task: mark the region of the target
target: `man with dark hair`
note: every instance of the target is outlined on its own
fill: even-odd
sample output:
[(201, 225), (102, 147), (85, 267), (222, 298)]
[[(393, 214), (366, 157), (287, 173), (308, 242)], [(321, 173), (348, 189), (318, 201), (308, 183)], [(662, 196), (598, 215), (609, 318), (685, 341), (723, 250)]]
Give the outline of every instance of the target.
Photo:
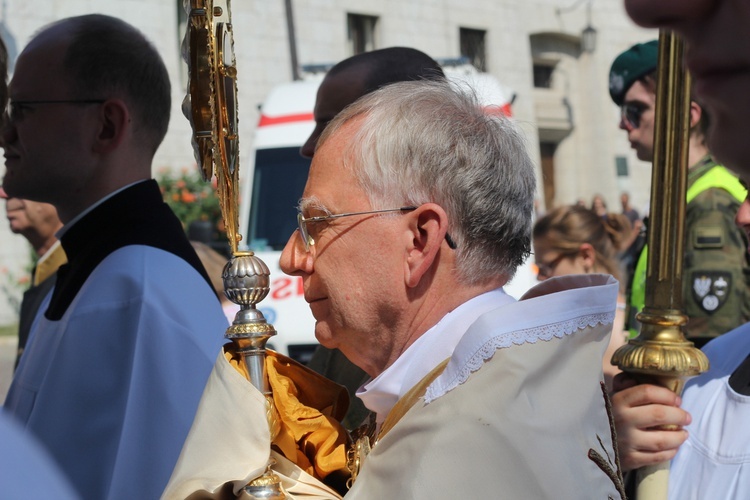
[(300, 151), (302, 156), (312, 159), (318, 139), (327, 125), (339, 112), (362, 96), (389, 84), (402, 81), (443, 79), (445, 76), (439, 64), (426, 54), (416, 49), (404, 47), (392, 47), (358, 54), (338, 63), (330, 69), (318, 90), (314, 112), (316, 127)]
[(8, 195), (54, 204), (64, 226), (58, 234), (70, 262), (59, 269), (56, 286), (35, 322), (3, 410), (16, 418), (45, 445), (83, 498), (157, 498), (165, 486), (188, 431), (227, 324), (204, 269), (188, 241), (177, 218), (163, 201), (157, 183), (151, 179), (151, 164), (155, 150), (163, 139), (169, 118), (170, 86), (167, 72), (156, 50), (137, 29), (117, 19), (98, 14), (64, 19), (45, 28), (31, 40), (18, 59), (10, 86), (9, 118), (3, 132), (6, 166), (3, 186)]
[[(688, 151), (688, 178), (683, 291), (683, 308), (689, 319), (686, 329), (686, 337), (700, 347), (709, 340), (750, 320), (750, 264), (748, 260), (746, 236), (734, 225), (734, 217), (740, 204), (746, 198), (746, 190), (735, 175), (714, 160), (706, 143), (706, 129), (710, 120), (703, 107), (693, 100), (690, 107), (690, 139)], [(632, 147), (642, 161), (653, 161), (656, 88), (656, 72), (658, 42), (654, 41), (637, 44), (618, 56), (611, 66), (609, 88), (612, 99), (622, 110), (619, 127), (626, 131)], [(643, 250), (637, 261), (632, 281), (629, 302), (629, 327), (632, 335), (637, 334), (638, 326), (635, 316), (644, 306), (647, 251)]]
[[(392, 47), (355, 55), (340, 62), (330, 69), (318, 90), (314, 112), (316, 127), (300, 151), (301, 156), (312, 158), (319, 138), (327, 125), (336, 115), (359, 98), (383, 86), (401, 81), (430, 80), (443, 79), (445, 76), (439, 64), (426, 54), (416, 49), (404, 47)], [(350, 397), (350, 406), (343, 423), (346, 428), (351, 429), (360, 424), (369, 412), (356, 395), (357, 390), (370, 378), (366, 372), (355, 365), (336, 349), (327, 349), (321, 346), (317, 349), (308, 365), (313, 370), (346, 387)]]

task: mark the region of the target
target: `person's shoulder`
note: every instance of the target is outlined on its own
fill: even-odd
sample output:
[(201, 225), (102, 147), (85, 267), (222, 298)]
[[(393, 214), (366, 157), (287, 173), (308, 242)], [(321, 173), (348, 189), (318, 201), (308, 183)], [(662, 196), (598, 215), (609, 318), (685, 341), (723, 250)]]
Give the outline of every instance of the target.
[(3, 444), (0, 448), (0, 482), (2, 486), (3, 498), (25, 498), (32, 497), (34, 490), (45, 491), (57, 499), (71, 499), (78, 498), (68, 480), (61, 471), (46, 449), (27, 432), (11, 417), (0, 411), (0, 440)]
[(169, 252), (153, 247), (142, 245), (130, 245), (118, 249), (105, 258), (90, 275), (81, 291), (86, 296), (89, 306), (93, 302), (114, 309), (118, 309), (127, 302), (141, 301), (145, 306), (161, 307), (167, 304), (174, 304), (187, 317), (193, 318), (211, 312), (211, 317), (221, 318), (221, 324), (228, 323), (219, 301), (212, 288), (200, 273), (184, 259)]
[(695, 209), (706, 210), (715, 210), (724, 212), (733, 218), (741, 202), (727, 190), (720, 187), (710, 187), (697, 194), (687, 205), (688, 212)]
[(720, 336), (706, 344), (702, 349), (708, 358), (711, 366), (710, 371), (722, 371), (727, 370), (732, 371), (750, 352), (750, 323), (746, 323)]
[(171, 252), (149, 245), (135, 244), (121, 247), (109, 254), (96, 269), (96, 273), (106, 273), (110, 275), (119, 275), (125, 277), (129, 276), (138, 279), (144, 280), (156, 277), (171, 276), (171, 280), (194, 278), (199, 278), (204, 282), (206, 281), (195, 268), (182, 257)]

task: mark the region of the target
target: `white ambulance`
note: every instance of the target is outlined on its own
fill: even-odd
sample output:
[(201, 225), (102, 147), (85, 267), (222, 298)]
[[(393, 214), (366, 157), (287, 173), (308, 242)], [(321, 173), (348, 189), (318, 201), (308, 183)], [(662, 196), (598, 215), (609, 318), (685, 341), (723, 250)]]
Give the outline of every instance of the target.
[[(258, 306), (268, 321), (274, 325), (278, 334), (270, 340), (268, 346), (303, 363), (308, 362), (318, 344), (314, 335), (314, 319), (304, 298), (301, 278), (285, 275), (279, 268), (280, 252), (297, 227), (296, 208), (307, 178), (310, 160), (300, 156), (299, 149), (305, 143), (315, 126), (313, 112), (317, 91), (327, 68), (321, 68), (320, 72), (307, 74), (304, 80), (279, 85), (272, 90), (260, 108), (261, 115), (254, 136), (252, 164), (244, 166), (241, 181), (240, 232), (243, 236), (242, 246), (251, 250), (268, 265), (271, 273), (271, 289), (269, 294)], [(470, 85), (490, 112), (502, 112), (510, 117), (513, 95), (491, 75), (478, 72), (474, 67), (459, 60), (441, 62), (447, 77), (454, 82)], [(537, 281), (531, 264), (526, 264), (506, 290), (517, 298)]]

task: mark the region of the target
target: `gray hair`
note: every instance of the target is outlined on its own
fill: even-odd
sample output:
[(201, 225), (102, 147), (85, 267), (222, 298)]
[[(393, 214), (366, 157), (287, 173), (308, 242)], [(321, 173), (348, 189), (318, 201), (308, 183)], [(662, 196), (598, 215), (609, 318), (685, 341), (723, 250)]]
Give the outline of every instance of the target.
[(374, 209), (431, 203), (439, 204), (448, 214), (448, 232), (457, 245), (457, 268), (459, 279), (468, 284), (480, 284), (504, 275), (510, 279), (529, 254), (535, 183), (534, 167), (520, 133), (508, 119), (482, 108), (473, 93), (444, 81), (431, 81), (395, 83), (363, 97), (340, 113), (329, 125), (321, 137), (319, 146), (347, 122), (355, 118), (361, 119), (360, 126), (344, 154), (345, 162), (352, 168)]

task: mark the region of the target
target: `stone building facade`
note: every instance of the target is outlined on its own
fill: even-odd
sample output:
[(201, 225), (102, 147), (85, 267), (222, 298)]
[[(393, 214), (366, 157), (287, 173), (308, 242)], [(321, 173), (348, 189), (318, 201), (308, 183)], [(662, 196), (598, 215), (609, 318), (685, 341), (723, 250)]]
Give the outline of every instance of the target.
[[(618, 130), (619, 111), (609, 99), (607, 88), (608, 68), (616, 55), (634, 43), (657, 37), (656, 31), (637, 28), (625, 14), (621, 0), (379, 0), (234, 0), (232, 8), (239, 87), (241, 163), (248, 164), (258, 105), (273, 86), (293, 79), (292, 53), (300, 65), (334, 63), (358, 51), (399, 45), (415, 47), (437, 58), (454, 58), (464, 55), (516, 93), (512, 113), (526, 134), (528, 146), (538, 165), (540, 207), (572, 203), (580, 198), (589, 201), (594, 194), (602, 193), (612, 211), (619, 211), (619, 193), (628, 190), (636, 209), (647, 205), (651, 166), (638, 161), (631, 152), (624, 132)], [(183, 0), (2, 0), (0, 7), (0, 33), (14, 58), (38, 29), (48, 23), (67, 16), (98, 12), (119, 17), (140, 28), (160, 49), (173, 82), (172, 118), (167, 138), (157, 154), (153, 167), (173, 169), (194, 168), (189, 126), (180, 109), (187, 77), (179, 50), (184, 27)], [(0, 281), (19, 276), (29, 260), (28, 246), (23, 238), (10, 233), (5, 223), (0, 224)], [(0, 288), (0, 325), (14, 322), (14, 313)], [(596, 34), (596, 47), (584, 47), (582, 33), (593, 28)], [(289, 24), (294, 26), (295, 51), (291, 50)]]

